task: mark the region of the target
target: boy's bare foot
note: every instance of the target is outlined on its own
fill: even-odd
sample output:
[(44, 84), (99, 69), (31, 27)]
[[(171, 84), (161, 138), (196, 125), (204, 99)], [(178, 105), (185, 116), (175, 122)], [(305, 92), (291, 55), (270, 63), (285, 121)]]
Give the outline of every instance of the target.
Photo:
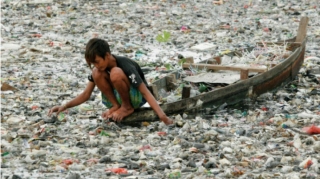
[(111, 118), (112, 118), (112, 113), (116, 111), (121, 107), (119, 106), (114, 106), (104, 112), (102, 114), (102, 118), (106, 119)]
[(119, 122), (124, 118), (128, 116), (134, 112), (134, 108), (130, 107), (131, 108), (126, 108), (122, 106), (119, 109), (112, 113), (112, 119)]

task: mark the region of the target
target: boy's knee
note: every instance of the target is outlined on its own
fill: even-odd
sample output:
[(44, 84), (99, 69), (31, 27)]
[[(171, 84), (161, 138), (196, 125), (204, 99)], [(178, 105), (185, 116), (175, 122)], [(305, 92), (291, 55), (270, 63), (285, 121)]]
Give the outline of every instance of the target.
[(116, 82), (121, 79), (121, 78), (126, 77), (122, 69), (117, 67), (113, 68), (110, 72), (110, 78), (112, 82)]
[(94, 80), (96, 80), (104, 76), (103, 72), (101, 72), (97, 69), (95, 67), (92, 71), (92, 76)]

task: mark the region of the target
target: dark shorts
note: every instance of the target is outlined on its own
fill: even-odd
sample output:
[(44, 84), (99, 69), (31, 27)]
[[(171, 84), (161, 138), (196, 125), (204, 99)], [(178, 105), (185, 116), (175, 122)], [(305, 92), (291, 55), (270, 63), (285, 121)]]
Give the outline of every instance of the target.
[[(131, 86), (130, 87), (130, 100), (133, 107), (135, 109), (140, 107), (146, 103), (146, 101), (141, 93), (138, 89)], [(102, 102), (106, 107), (110, 109), (112, 106), (112, 104), (106, 97), (102, 92), (101, 94), (102, 98)], [(114, 94), (116, 98), (120, 105), (121, 103), (122, 105), (122, 101), (119, 94), (116, 90), (114, 90)]]

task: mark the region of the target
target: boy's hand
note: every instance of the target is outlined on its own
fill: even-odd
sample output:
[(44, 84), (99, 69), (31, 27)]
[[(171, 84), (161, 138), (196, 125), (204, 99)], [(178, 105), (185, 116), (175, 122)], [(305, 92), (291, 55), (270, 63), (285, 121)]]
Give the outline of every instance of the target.
[(56, 112), (56, 115), (59, 115), (59, 113), (67, 109), (66, 108), (65, 106), (55, 106), (49, 110), (48, 115), (49, 116), (53, 115), (51, 114), (55, 112)]
[(109, 110), (107, 110), (103, 112), (101, 116), (102, 116), (103, 119), (109, 119), (110, 118), (109, 115)]
[(159, 119), (167, 125), (173, 124), (173, 121), (169, 118), (166, 116), (162, 117), (161, 119)]

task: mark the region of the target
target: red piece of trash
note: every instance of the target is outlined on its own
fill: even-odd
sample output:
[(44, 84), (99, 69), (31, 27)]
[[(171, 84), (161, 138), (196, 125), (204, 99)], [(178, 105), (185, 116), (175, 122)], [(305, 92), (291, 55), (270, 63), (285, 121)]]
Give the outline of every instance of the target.
[(304, 127), (302, 130), (310, 135), (316, 134), (320, 134), (320, 127), (313, 125), (310, 127)]
[(308, 168), (314, 163), (310, 160), (309, 160), (305, 163), (304, 168), (304, 169)]
[(97, 134), (93, 131), (89, 131), (89, 135), (95, 135)]
[(35, 110), (39, 108), (39, 107), (35, 105), (31, 107), (33, 111), (34, 110)]
[(264, 30), (262, 31), (266, 32), (270, 32), (270, 29), (267, 27), (266, 27), (262, 29)]
[(181, 29), (181, 31), (185, 31), (188, 30), (188, 27), (186, 26), (182, 26)]
[(32, 37), (38, 37), (39, 38), (43, 36), (40, 34), (32, 34)]
[(162, 131), (161, 131), (157, 133), (159, 136), (163, 136), (167, 135), (167, 133)]
[(49, 44), (49, 46), (53, 46), (54, 44), (54, 42), (50, 41)]
[(98, 160), (100, 159), (92, 158), (87, 161), (89, 163), (96, 164), (100, 161)]
[(69, 165), (73, 164), (73, 163), (72, 159), (67, 159), (63, 160), (63, 163), (67, 165)]
[(144, 145), (146, 146), (142, 146), (139, 150), (143, 150), (142, 151), (149, 149), (150, 151), (151, 149), (150, 145)]
[(110, 171), (117, 174), (128, 174), (128, 173), (127, 169), (123, 168), (112, 168), (110, 169), (106, 169), (106, 171)]

